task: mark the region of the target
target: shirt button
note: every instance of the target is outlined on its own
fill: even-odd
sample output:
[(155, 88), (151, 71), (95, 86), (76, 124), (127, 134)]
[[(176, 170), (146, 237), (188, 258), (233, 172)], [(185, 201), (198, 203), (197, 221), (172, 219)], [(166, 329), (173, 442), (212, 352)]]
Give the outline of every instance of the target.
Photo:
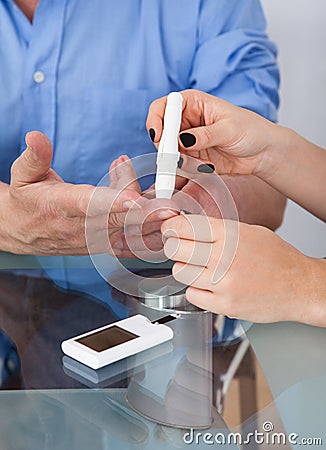
[(45, 75), (44, 72), (40, 71), (35, 71), (33, 75), (33, 78), (36, 83), (43, 83), (45, 79)]

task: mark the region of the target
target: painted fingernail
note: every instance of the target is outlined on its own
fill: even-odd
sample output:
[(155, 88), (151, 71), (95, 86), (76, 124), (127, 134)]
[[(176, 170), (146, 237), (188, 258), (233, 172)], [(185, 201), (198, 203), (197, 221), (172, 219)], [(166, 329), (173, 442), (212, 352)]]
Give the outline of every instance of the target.
[(184, 159), (180, 156), (178, 163), (178, 168), (181, 169), (184, 161)]
[(149, 131), (149, 135), (152, 141), (154, 142), (155, 137), (155, 133), (156, 134), (154, 129), (152, 128), (150, 128)]
[(177, 214), (176, 211), (174, 211), (169, 209), (167, 210), (161, 211), (158, 213), (158, 217), (160, 220), (164, 220), (176, 215)]
[(180, 139), (184, 147), (188, 148), (194, 146), (196, 142), (196, 138), (193, 134), (189, 133), (184, 133), (180, 134)]
[(215, 166), (212, 164), (202, 164), (197, 167), (197, 171), (201, 173), (213, 173), (215, 170)]

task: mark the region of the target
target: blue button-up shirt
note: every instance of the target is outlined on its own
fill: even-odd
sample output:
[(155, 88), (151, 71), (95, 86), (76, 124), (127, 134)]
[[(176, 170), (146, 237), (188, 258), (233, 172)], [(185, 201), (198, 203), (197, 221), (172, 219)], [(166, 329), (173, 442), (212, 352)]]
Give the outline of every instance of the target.
[[(259, 0), (40, 0), (32, 25), (12, 0), (0, 0), (0, 180), (9, 182), (11, 164), (24, 149), (24, 135), (28, 130), (40, 130), (50, 138), (54, 147), (53, 167), (66, 182), (96, 184), (107, 171), (111, 161), (121, 154), (132, 156), (154, 151), (153, 145), (148, 137), (145, 127), (148, 106), (152, 100), (173, 90), (196, 88), (224, 98), (236, 104), (255, 111), (272, 120), (276, 120), (279, 78), (276, 60), (276, 49), (265, 34), (265, 21)], [(74, 265), (74, 258), (52, 258), (43, 259), (45, 265), (53, 267), (52, 276), (65, 287), (80, 287), (100, 297), (106, 296), (107, 286), (102, 283), (102, 294), (91, 288), (91, 275), (81, 277), (79, 270), (69, 271), (66, 264)], [(94, 270), (94, 287), (100, 278)]]
[(278, 102), (278, 72), (275, 58), (276, 50), (265, 34), (265, 20), (258, 0), (121, 0), (40, 0), (32, 25), (12, 0), (0, 0), (0, 180), (8, 182), (11, 164), (24, 148), (24, 136), (27, 131), (36, 129), (45, 133), (54, 145), (53, 168), (67, 181), (77, 183), (97, 183), (106, 172), (111, 161), (124, 152), (132, 156), (154, 151), (145, 129), (145, 121), (149, 104), (152, 100), (173, 90), (192, 88), (200, 89), (227, 99), (275, 121)]

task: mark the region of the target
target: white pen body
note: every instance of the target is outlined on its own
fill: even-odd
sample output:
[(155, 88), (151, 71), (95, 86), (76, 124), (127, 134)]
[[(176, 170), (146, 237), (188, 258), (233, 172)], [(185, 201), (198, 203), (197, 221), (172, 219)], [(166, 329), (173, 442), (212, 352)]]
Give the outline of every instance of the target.
[(157, 170), (155, 186), (156, 196), (158, 198), (166, 198), (171, 199), (175, 188), (175, 182), (177, 166), (179, 158), (178, 143), (178, 137), (180, 129), (182, 114), (182, 105), (183, 99), (181, 94), (177, 92), (173, 92), (168, 95), (164, 118), (164, 128), (158, 150), (157, 161)]

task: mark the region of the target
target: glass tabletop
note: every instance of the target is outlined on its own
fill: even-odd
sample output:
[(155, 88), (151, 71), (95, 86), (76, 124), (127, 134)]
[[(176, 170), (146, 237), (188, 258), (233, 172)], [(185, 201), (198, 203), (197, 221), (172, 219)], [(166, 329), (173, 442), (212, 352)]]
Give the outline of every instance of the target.
[[(326, 368), (325, 342), (326, 330), (294, 324), (251, 325), (243, 323), (246, 334), (230, 342), (222, 342), (217, 338), (220, 331), (217, 320), (208, 312), (188, 311), (170, 324), (174, 332), (174, 340), (95, 371), (62, 354), (60, 344), (64, 340), (135, 314), (140, 313), (154, 320), (167, 314), (114, 289), (102, 280), (99, 289), (78, 290), (75, 285), (68, 289), (59, 286), (44, 273), (34, 259), (7, 256), (0, 261), (0, 359), (1, 363), (0, 420), (0, 448), (6, 450), (71, 449), (178, 448), (186, 447), (205, 448), (212, 443), (238, 449), (236, 438), (229, 433), (241, 434), (242, 439), (255, 429), (268, 434), (272, 432), (261, 427), (270, 422), (275, 431), (309, 437), (318, 437), (326, 442), (323, 406), (326, 400), (325, 378)], [(228, 393), (226, 377), (239, 378), (255, 382), (250, 358), (246, 360), (247, 346), (241, 354), (241, 347), (248, 338), (260, 363), (273, 395), (273, 400), (266, 408), (252, 408), (253, 398), (259, 394), (259, 389), (244, 383), (240, 397), (240, 408), (249, 410), (237, 426), (230, 426), (223, 416), (223, 392)], [(71, 267), (83, 279), (87, 279), (89, 267)], [(250, 441), (246, 448), (269, 448)]]

